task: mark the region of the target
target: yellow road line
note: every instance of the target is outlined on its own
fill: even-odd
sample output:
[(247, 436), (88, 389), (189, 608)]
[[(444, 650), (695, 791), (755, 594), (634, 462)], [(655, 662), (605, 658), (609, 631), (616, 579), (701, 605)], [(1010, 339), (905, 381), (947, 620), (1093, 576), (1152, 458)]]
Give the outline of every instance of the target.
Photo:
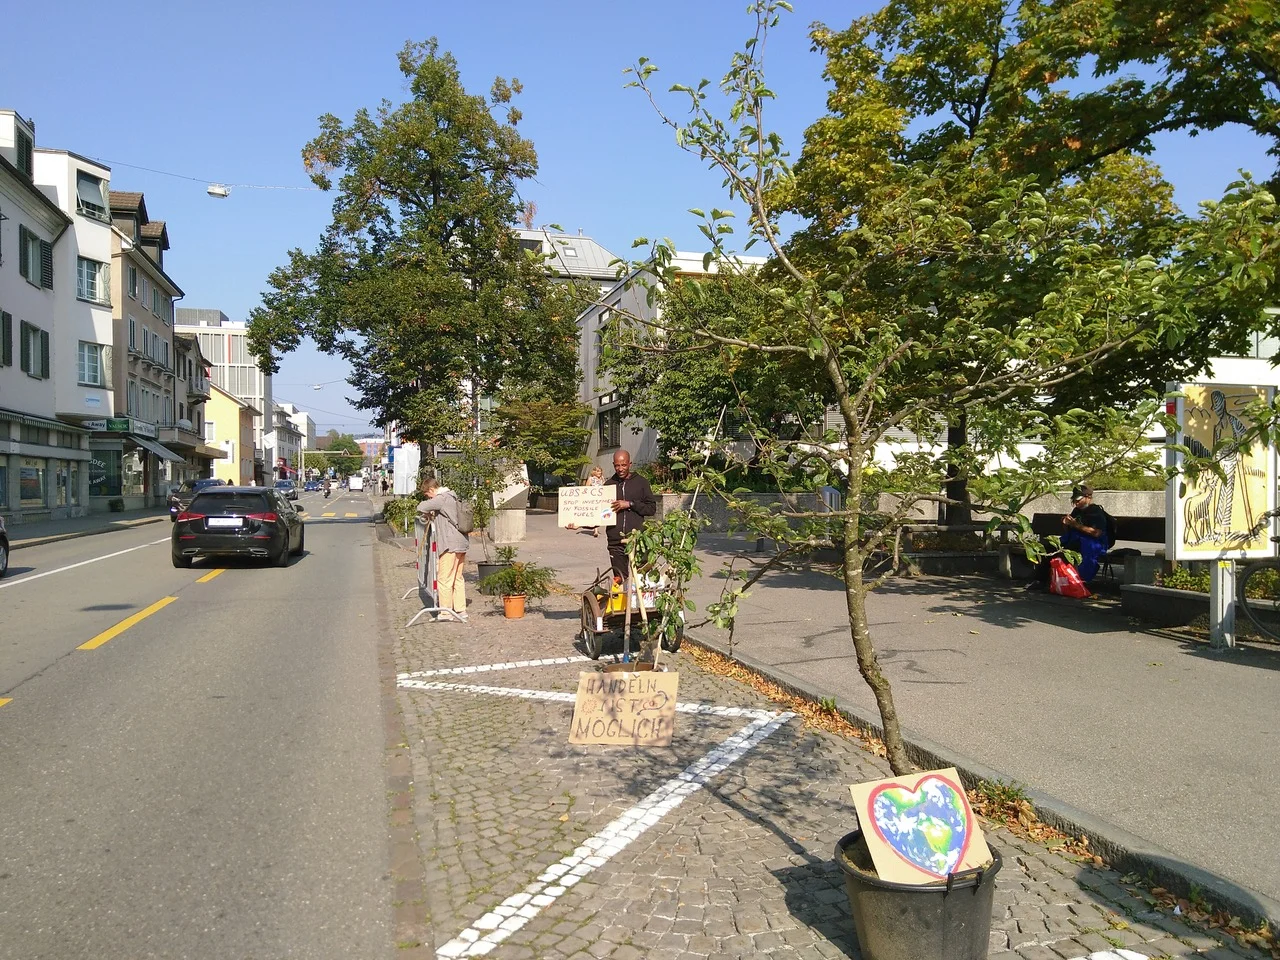
[(0, 707), (2, 707), (10, 702), (12, 702), (12, 698), (0, 698)]
[(344, 514), (346, 518), (356, 518), (359, 516), (358, 513), (352, 512), (348, 512)]
[(320, 516), (325, 517), (336, 517), (336, 513), (332, 512), (325, 512)]
[(195, 582), (199, 583), (207, 583), (221, 574), (225, 572), (225, 568), (218, 568), (213, 570), (201, 577)]
[(96, 649), (171, 603), (177, 600), (177, 597), (170, 596), (162, 599), (141, 611), (129, 617), (76, 648), (83, 650), (92, 650)]

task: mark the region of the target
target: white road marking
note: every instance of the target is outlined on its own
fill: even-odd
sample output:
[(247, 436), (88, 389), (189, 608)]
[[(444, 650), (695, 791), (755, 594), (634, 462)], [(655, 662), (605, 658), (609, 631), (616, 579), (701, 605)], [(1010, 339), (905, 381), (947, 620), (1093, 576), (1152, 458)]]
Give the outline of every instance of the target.
[(588, 656), (576, 656), (527, 660), (462, 667), (458, 667), (402, 673), (397, 675), (398, 680), (423, 678), (433, 676), (480, 673), (529, 667), (577, 663), (588, 661)]
[[(450, 691), (478, 693), (499, 696), (573, 703), (576, 699), (576, 693), (439, 682), (406, 679), (397, 681), (400, 688), (430, 691)], [(698, 715), (710, 715), (735, 718), (750, 717), (758, 720), (779, 716), (774, 712), (758, 708), (728, 707), (714, 704), (685, 702), (676, 704), (677, 712)]]
[(0, 589), (4, 589), (40, 579), (44, 577), (71, 570), (99, 561), (116, 557), (153, 545), (170, 542), (170, 536), (161, 539), (137, 546), (75, 563), (70, 565), (12, 580), (0, 581)]
[(602, 866), (681, 803), (795, 716), (791, 713), (756, 712), (762, 714), (636, 804), (574, 850), (572, 854), (549, 867), (521, 892), (510, 897), (436, 951), (439, 958), (485, 956), (598, 867)]
[(1097, 952), (1077, 958), (1073, 958), (1073, 960), (1148, 960), (1147, 956), (1130, 950), (1118, 949), (1114, 951), (1107, 951)]

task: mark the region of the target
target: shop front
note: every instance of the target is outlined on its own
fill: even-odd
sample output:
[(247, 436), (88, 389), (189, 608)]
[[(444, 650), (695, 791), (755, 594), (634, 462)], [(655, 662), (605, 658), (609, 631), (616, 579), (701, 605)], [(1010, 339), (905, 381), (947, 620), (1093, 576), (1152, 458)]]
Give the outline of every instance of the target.
[(91, 460), (89, 482), (90, 508), (95, 512), (130, 510), (163, 505), (168, 493), (167, 484), (162, 482), (162, 464), (184, 462), (184, 458), (165, 447), (156, 440), (157, 429), (154, 424), (132, 418), (111, 418), (93, 425), (103, 427), (90, 438)]
[(51, 420), (0, 409), (0, 514), (13, 525), (41, 520), (57, 520), (84, 515), (87, 511), (89, 450), (85, 446), (87, 432), (56, 420)]

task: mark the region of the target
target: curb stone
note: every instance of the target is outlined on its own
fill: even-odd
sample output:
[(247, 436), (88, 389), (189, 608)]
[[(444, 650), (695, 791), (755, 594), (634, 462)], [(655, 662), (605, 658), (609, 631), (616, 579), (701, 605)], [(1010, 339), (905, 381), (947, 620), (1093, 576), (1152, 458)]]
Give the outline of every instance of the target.
[[(1174, 853), (1039, 790), (1024, 787), (1024, 792), (1042, 822), (1072, 836), (1088, 836), (1090, 849), (1120, 873), (1136, 873), (1181, 896), (1197, 895), (1251, 924), (1265, 923), (1280, 932), (1280, 902), (1181, 860)], [(925, 770), (955, 766), (967, 788), (972, 789), (980, 780), (1013, 782), (1013, 779), (971, 758), (903, 727), (902, 732), (909, 759)], [(771, 681), (790, 693), (817, 704), (831, 695), (791, 674), (747, 656), (731, 654), (725, 645), (686, 633), (685, 641), (720, 655)], [(879, 738), (882, 734), (879, 719), (858, 709), (837, 704), (837, 711), (856, 726), (863, 727)]]

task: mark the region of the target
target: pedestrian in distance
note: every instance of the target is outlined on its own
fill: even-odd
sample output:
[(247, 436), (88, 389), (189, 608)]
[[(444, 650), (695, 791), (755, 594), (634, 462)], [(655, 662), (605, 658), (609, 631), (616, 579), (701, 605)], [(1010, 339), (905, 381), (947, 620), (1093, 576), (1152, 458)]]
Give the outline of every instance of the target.
[(441, 484), (437, 478), (430, 477), (422, 482), (421, 492), (425, 499), (418, 504), (417, 511), (427, 521), (435, 524), (437, 551), (437, 574), (438, 590), (437, 605), (441, 608), (436, 620), (464, 623), (468, 620), (463, 572), (470, 539), (458, 529), (460, 521), (460, 501), (454, 492)]
[(648, 482), (643, 476), (632, 473), (630, 454), (624, 450), (620, 450), (613, 455), (614, 474), (605, 483), (615, 485), (616, 497), (612, 504), (616, 519), (615, 525), (606, 528), (610, 561), (615, 578), (625, 580), (630, 573), (626, 549), (626, 539), (629, 534), (641, 528), (647, 519), (656, 514), (657, 505)]
[[(1085, 483), (1073, 488), (1071, 495), (1072, 511), (1062, 519), (1064, 531), (1059, 540), (1062, 550), (1078, 551), (1080, 559), (1077, 569), (1081, 580), (1086, 584), (1090, 583), (1098, 572), (1103, 555), (1115, 544), (1114, 522), (1103, 508), (1093, 502), (1093, 488)], [(1062, 556), (1061, 550), (1043, 558), (1037, 566), (1035, 578), (1027, 587), (1033, 590), (1047, 590), (1049, 583), (1052, 558)]]

